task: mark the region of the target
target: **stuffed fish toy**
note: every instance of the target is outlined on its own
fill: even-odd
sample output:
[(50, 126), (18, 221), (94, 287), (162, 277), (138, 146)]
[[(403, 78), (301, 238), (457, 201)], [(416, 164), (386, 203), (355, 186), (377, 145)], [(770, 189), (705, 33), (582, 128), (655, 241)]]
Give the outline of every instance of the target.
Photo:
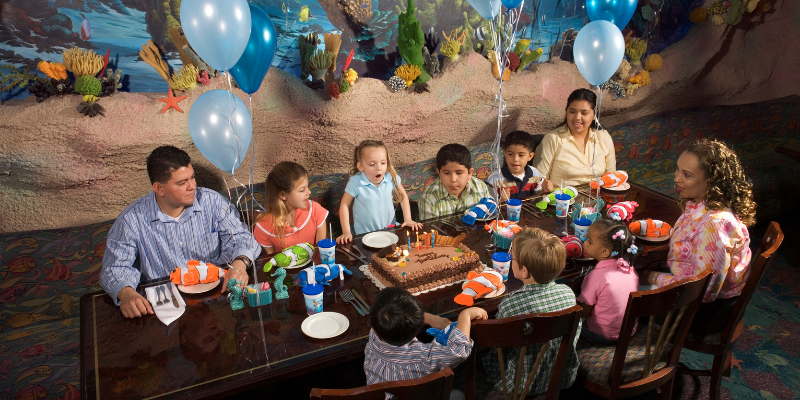
[(277, 254), (264, 265), (264, 272), (267, 272), (275, 266), (284, 268), (288, 268), (304, 264), (314, 255), (314, 246), (308, 243), (302, 243), (290, 247), (283, 250), (281, 253)]
[(567, 257), (572, 258), (579, 258), (584, 257), (584, 246), (582, 241), (575, 235), (568, 235), (561, 238), (566, 248), (566, 253)]
[(462, 222), (469, 225), (475, 224), (476, 219), (483, 219), (496, 213), (497, 209), (497, 205), (494, 199), (490, 197), (484, 197), (476, 204), (467, 210), (462, 218)]
[(185, 266), (177, 267), (170, 273), (170, 280), (177, 285), (182, 285), (187, 286), (217, 281), (225, 276), (226, 270), (212, 264), (194, 260), (188, 260)]
[(640, 220), (632, 222), (629, 226), (630, 231), (635, 235), (657, 238), (670, 235), (671, 227), (668, 223), (659, 220), (647, 219), (645, 220)]
[(448, 341), (450, 334), (455, 326), (457, 325), (457, 322), (453, 322), (442, 330), (439, 330), (435, 328), (429, 328), (425, 331), (430, 335), (433, 336), (435, 340), (443, 346), (447, 346)]
[(503, 277), (499, 272), (491, 270), (479, 274), (474, 271), (470, 271), (467, 276), (467, 281), (463, 288), (463, 292), (455, 297), (454, 301), (458, 304), (466, 306), (473, 306), (474, 300), (483, 297), (492, 292), (500, 290), (504, 287), (503, 281)]
[(625, 201), (608, 206), (607, 214), (609, 218), (616, 221), (629, 220), (631, 219), (635, 208), (639, 206), (638, 202), (632, 201)]
[(623, 171), (613, 171), (607, 173), (602, 176), (596, 181), (591, 181), (589, 186), (593, 189), (597, 189), (598, 187), (607, 188), (618, 188), (625, 184), (628, 180), (628, 176), (627, 172)]
[(497, 232), (510, 231), (512, 232), (512, 236), (523, 229), (516, 223), (511, 221), (501, 220), (499, 222), (495, 220), (485, 225), (485, 230), (489, 232)]
[(329, 285), (329, 282), (338, 277), (342, 280), (344, 278), (343, 273), (350, 275), (353, 273), (341, 264), (334, 264), (328, 265), (324, 264), (320, 264), (302, 270), (295, 279), (295, 283), (300, 287), (316, 284)]

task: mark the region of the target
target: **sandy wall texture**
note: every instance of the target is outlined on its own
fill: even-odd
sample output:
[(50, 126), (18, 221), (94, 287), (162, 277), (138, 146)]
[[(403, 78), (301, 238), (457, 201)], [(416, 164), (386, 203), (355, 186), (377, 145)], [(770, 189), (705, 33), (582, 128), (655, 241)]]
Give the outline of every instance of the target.
[[(53, 98), (38, 104), (31, 98), (0, 105), (0, 232), (24, 231), (86, 224), (112, 219), (129, 203), (150, 190), (144, 164), (145, 156), (158, 145), (170, 144), (186, 149), (192, 157), (201, 182), (213, 188), (224, 188), (224, 174), (205, 160), (192, 144), (187, 121), (192, 102), (205, 91), (229, 85), (222, 78), (188, 93), (181, 105), (185, 112), (160, 113), (163, 104), (154, 101), (165, 93), (120, 93), (101, 100), (106, 117), (86, 118), (75, 111), (79, 97)], [(470, 146), (491, 141), (495, 136), (497, 110), (492, 108), (497, 82), (491, 77), (489, 61), (474, 53), (463, 54), (457, 62), (444, 61), (442, 74), (430, 81), (430, 93), (416, 94), (411, 91), (392, 93), (384, 80), (360, 79), (339, 100), (330, 100), (326, 91), (314, 91), (280, 69), (272, 69), (253, 98), (255, 157), (254, 180), (261, 181), (277, 161), (292, 160), (303, 163), (312, 175), (346, 171), (352, 166), (352, 150), (359, 141), (370, 138), (386, 141), (394, 162), (400, 165), (428, 159), (445, 143), (458, 142)], [(602, 102), (601, 123), (608, 126), (669, 109), (720, 104), (746, 104), (800, 93), (800, 81), (795, 70), (800, 58), (800, 1), (776, 0), (770, 13), (744, 20), (736, 27), (699, 23), (681, 41), (663, 51), (664, 68), (651, 74), (652, 84), (641, 88), (632, 97)], [(502, 88), (510, 116), (504, 120), (503, 132), (520, 129), (543, 134), (562, 121), (566, 98), (573, 89), (589, 86), (572, 63), (543, 63), (533, 70), (512, 75)], [(234, 176), (241, 181), (248, 180), (250, 157)]]

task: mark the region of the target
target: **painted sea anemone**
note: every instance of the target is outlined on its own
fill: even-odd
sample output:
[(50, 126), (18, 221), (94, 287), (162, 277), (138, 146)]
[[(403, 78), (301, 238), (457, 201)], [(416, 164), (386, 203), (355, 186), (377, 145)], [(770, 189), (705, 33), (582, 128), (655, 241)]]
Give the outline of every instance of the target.
[(185, 91), (194, 89), (197, 85), (197, 75), (199, 71), (196, 66), (190, 64), (184, 66), (173, 73), (169, 87), (175, 90)]
[(420, 76), (421, 72), (420, 68), (418, 66), (410, 64), (402, 65), (395, 70), (395, 76), (399, 76), (406, 82), (406, 86), (410, 86), (415, 79)]
[(626, 55), (630, 58), (630, 63), (633, 65), (640, 65), (642, 55), (646, 52), (647, 46), (647, 40), (634, 38), (626, 45), (625, 51)]
[(452, 40), (448, 40), (441, 44), (440, 48), (440, 52), (445, 56), (454, 61), (458, 59), (458, 55), (460, 48), (460, 44), (456, 41)]
[(85, 50), (77, 47), (73, 47), (68, 50), (64, 50), (62, 54), (65, 67), (77, 77), (88, 75), (94, 76), (104, 67), (104, 61), (103, 57), (91, 50)]

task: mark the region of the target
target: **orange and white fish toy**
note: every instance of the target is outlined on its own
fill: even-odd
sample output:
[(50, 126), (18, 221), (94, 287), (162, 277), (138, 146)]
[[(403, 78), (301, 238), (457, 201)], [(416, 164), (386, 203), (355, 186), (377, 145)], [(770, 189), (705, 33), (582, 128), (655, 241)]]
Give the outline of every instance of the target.
[(624, 201), (614, 204), (608, 206), (607, 215), (610, 218), (616, 221), (629, 220), (631, 219), (636, 207), (640, 206), (637, 202), (633, 201)]
[(670, 235), (671, 227), (668, 223), (659, 220), (647, 219), (645, 220), (640, 220), (632, 222), (629, 226), (630, 231), (635, 235), (657, 238)]
[(515, 234), (523, 229), (516, 223), (511, 221), (501, 220), (499, 222), (496, 220), (494, 220), (490, 223), (485, 225), (486, 231), (491, 232), (499, 232), (503, 230), (511, 230)]
[(598, 179), (598, 181), (591, 181), (589, 186), (593, 189), (597, 189), (598, 187), (609, 188), (616, 188), (621, 186), (627, 182), (628, 178), (627, 172), (623, 171), (613, 171), (605, 174)]
[(177, 285), (183, 285), (188, 286), (203, 283), (208, 283), (216, 281), (225, 276), (226, 270), (212, 264), (190, 259), (185, 266), (175, 268), (170, 275), (170, 280)]
[(463, 288), (463, 292), (455, 297), (454, 301), (458, 304), (466, 306), (473, 306), (474, 300), (483, 297), (492, 292), (498, 291), (504, 287), (502, 275), (499, 272), (493, 271), (485, 271), (479, 274), (474, 271), (470, 271), (467, 276), (468, 280)]
[(568, 235), (561, 238), (564, 244), (566, 249), (567, 257), (572, 258), (579, 258), (584, 257), (584, 245), (582, 241), (577, 236), (573, 235)]

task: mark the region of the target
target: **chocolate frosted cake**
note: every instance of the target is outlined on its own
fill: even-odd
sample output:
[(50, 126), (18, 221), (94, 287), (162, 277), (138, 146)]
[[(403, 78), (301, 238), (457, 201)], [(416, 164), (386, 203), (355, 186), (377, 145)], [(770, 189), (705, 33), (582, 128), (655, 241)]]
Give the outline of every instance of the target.
[(373, 275), (387, 287), (401, 287), (413, 293), (430, 289), (465, 279), (469, 270), (479, 272), (483, 270), (478, 255), (461, 242), (465, 238), (465, 233), (454, 238), (441, 235), (434, 231), (435, 235), (435, 246), (428, 248), (422, 246), (418, 252), (412, 241), (412, 249), (408, 255), (403, 255), (404, 250), (408, 250), (406, 245), (400, 246), (392, 245), (373, 255), (369, 268)]

